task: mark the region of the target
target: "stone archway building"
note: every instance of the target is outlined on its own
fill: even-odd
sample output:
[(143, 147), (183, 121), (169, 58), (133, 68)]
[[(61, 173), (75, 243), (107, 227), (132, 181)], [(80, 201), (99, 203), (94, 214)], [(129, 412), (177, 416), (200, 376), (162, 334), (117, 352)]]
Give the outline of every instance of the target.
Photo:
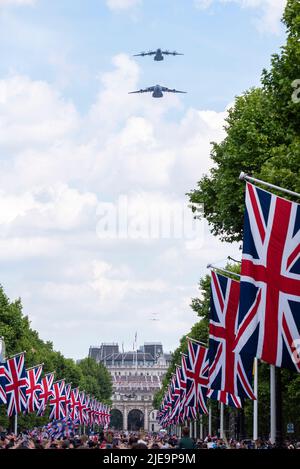
[(131, 410), (139, 410), (143, 413), (144, 419), (144, 429), (148, 431), (157, 431), (159, 427), (156, 420), (157, 412), (152, 405), (154, 393), (161, 387), (161, 383), (170, 363), (171, 355), (163, 353), (163, 348), (161, 343), (145, 343), (138, 351), (121, 353), (120, 354), (118, 344), (103, 344), (99, 347), (91, 347), (88, 355), (99, 361), (103, 362), (110, 372), (112, 377), (113, 385), (113, 403), (112, 408), (117, 409), (122, 413), (123, 419), (123, 430), (128, 430), (128, 415)]

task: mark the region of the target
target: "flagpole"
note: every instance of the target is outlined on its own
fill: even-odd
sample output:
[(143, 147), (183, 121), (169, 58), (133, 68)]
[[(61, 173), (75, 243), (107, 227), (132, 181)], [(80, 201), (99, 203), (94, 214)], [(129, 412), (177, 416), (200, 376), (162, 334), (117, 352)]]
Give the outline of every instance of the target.
[(292, 191), (288, 189), (283, 188), (279, 186), (272, 184), (250, 176), (243, 172), (241, 172), (239, 178), (240, 180), (244, 180), (252, 182), (256, 182), (260, 184), (264, 185), (270, 188), (284, 192), (295, 197), (300, 198), (300, 194), (296, 192)]
[(42, 364), (37, 365), (27, 368), (26, 367), (26, 371), (28, 371), (35, 368), (42, 366), (44, 366), (44, 363), (40, 363)]
[(221, 401), (220, 406), (220, 438), (223, 439), (224, 437), (224, 405)]
[(209, 269), (218, 271), (226, 273), (231, 275), (235, 275), (236, 277), (241, 278), (241, 275), (237, 273), (227, 270), (223, 268), (217, 267), (211, 264), (208, 264), (207, 267)]
[(227, 259), (233, 261), (233, 262), (241, 264), (242, 262), (239, 260), (234, 259), (232, 256), (227, 256)]
[(272, 444), (275, 444), (276, 440), (276, 382), (275, 371), (275, 367), (274, 365), (270, 365), (270, 440)]
[(26, 351), (22, 351), (24, 352), (20, 352), (9, 357), (6, 357), (5, 360), (6, 362), (9, 358), (10, 359), (14, 358), (23, 354), (26, 354)]
[(210, 404), (209, 407), (209, 423), (208, 432), (209, 436), (212, 436), (212, 409)]
[(207, 347), (207, 344), (203, 342), (197, 340), (188, 336), (185, 337), (190, 341), (204, 346)]
[(14, 425), (14, 433), (17, 437), (18, 420), (18, 416), (19, 415), (15, 414)]
[(201, 440), (203, 440), (203, 417), (204, 416), (200, 415), (200, 435), (199, 435)]
[(253, 401), (253, 439), (255, 442), (258, 438), (258, 359), (254, 357), (254, 394), (256, 398), (257, 399)]

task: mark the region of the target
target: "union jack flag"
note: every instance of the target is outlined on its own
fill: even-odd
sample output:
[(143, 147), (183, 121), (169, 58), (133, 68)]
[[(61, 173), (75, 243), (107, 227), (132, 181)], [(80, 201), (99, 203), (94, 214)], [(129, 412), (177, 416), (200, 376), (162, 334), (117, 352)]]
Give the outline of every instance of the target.
[(181, 367), (177, 370), (179, 370), (178, 378), (179, 376), (180, 394), (180, 403), (179, 418), (180, 422), (184, 422), (187, 405), (186, 407), (186, 398), (187, 382), (187, 378), (186, 374), (187, 366), (186, 362), (187, 356), (183, 354), (182, 353), (181, 360)]
[(26, 387), (27, 406), (26, 413), (33, 413), (39, 410), (40, 406), (40, 402), (39, 397), (42, 391), (41, 378), (41, 374), (43, 369), (43, 365), (38, 365), (38, 366), (26, 370), (27, 388)]
[(208, 373), (209, 365), (207, 353), (208, 349), (201, 345), (192, 341), (188, 341), (188, 356), (186, 359), (186, 375), (187, 385), (185, 406), (193, 407), (196, 412), (207, 414), (208, 412), (206, 403), (207, 401)]
[(64, 399), (65, 416), (67, 417), (69, 416), (71, 400), (71, 384), (65, 384), (65, 401)]
[(274, 195), (251, 184), (247, 183), (246, 192), (246, 205), (244, 223), (244, 234), (242, 264), (241, 293), (239, 315), (239, 327), (236, 352), (244, 351), (254, 357), (255, 356), (268, 363), (281, 367), (300, 371), (300, 355), (299, 350), (300, 332), (300, 205)]
[(238, 396), (230, 394), (224, 391), (220, 391), (209, 389), (207, 395), (208, 398), (211, 399), (216, 400), (232, 407), (238, 408), (242, 408), (243, 404), (242, 399)]
[(86, 395), (85, 398), (85, 407), (84, 418), (84, 422), (87, 426), (88, 425), (92, 422), (90, 420), (91, 410), (90, 404), (91, 402), (91, 397), (88, 395)]
[(172, 403), (171, 418), (176, 424), (180, 422), (181, 400), (182, 395), (181, 382), (181, 371), (179, 367), (176, 367), (176, 371), (174, 377), (173, 376), (172, 391)]
[(25, 363), (25, 357), (23, 352), (22, 354), (18, 355), (7, 360), (4, 365), (5, 385), (5, 389), (7, 400), (7, 412), (8, 416), (16, 415), (22, 412), (26, 411), (27, 406), (26, 393), (27, 382), (26, 378)]
[[(210, 318), (209, 331), (209, 350), (208, 354), (209, 362), (209, 390), (226, 392), (223, 394), (210, 393), (210, 397), (216, 396), (220, 396), (223, 403), (227, 403), (228, 399), (232, 403), (237, 402), (239, 407), (242, 401), (238, 398), (234, 399), (233, 396), (246, 397), (251, 399), (255, 399), (251, 384), (253, 367), (253, 359), (247, 355), (241, 355), (234, 352), (236, 345), (238, 325), (238, 314), (240, 291), (240, 282), (231, 279), (213, 271), (212, 270), (211, 285)], [(230, 398), (225, 394), (231, 394)]]
[(49, 419), (51, 420), (55, 419), (56, 420), (61, 420), (66, 417), (65, 408), (65, 380), (61, 380), (56, 382), (53, 385), (53, 395), (50, 399), (49, 402), (50, 408), (50, 412)]
[(44, 415), (49, 399), (53, 397), (54, 395), (53, 390), (54, 374), (52, 373), (48, 373), (42, 378), (41, 383), (41, 394), (40, 392), (39, 397), (40, 405), (37, 414), (41, 416)]
[(5, 388), (5, 370), (4, 365), (0, 365), (0, 404), (6, 404), (7, 402)]
[(77, 388), (71, 389), (70, 400), (69, 415), (71, 420), (74, 422), (77, 422), (79, 418), (78, 413), (78, 408), (80, 403), (79, 398), (79, 389)]
[(77, 408), (78, 417), (80, 425), (82, 425), (85, 423), (86, 423), (85, 417), (86, 405), (85, 393), (84, 392), (80, 392), (79, 397), (79, 402)]

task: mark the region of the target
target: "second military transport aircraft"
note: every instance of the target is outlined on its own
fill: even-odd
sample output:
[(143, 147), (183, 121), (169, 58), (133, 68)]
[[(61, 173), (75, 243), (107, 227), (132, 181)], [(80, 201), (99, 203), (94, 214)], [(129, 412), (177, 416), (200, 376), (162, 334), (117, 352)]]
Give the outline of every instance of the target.
[(150, 56), (154, 55), (154, 60), (156, 61), (160, 61), (164, 60), (164, 55), (174, 55), (172, 56), (181, 55), (185, 55), (175, 51), (171, 52), (167, 50), (161, 50), (159, 47), (158, 49), (154, 51), (142, 52), (138, 54), (133, 55), (136, 56)]
[(157, 85), (143, 89), (142, 89), (135, 91), (129, 92), (129, 94), (141, 93), (152, 92), (152, 97), (157, 98), (162, 98), (163, 96), (163, 92), (178, 93), (186, 93), (185, 91), (181, 91), (174, 89), (170, 89), (168, 88), (157, 84)]

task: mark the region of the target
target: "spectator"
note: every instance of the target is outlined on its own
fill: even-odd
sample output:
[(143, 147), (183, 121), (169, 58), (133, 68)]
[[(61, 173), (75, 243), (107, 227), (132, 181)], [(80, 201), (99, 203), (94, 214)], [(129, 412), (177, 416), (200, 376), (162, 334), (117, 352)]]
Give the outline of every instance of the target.
[(189, 437), (189, 428), (187, 427), (183, 427), (182, 431), (182, 435), (183, 435), (179, 442), (178, 447), (178, 448), (183, 449), (194, 449), (195, 447), (195, 443), (193, 439)]

